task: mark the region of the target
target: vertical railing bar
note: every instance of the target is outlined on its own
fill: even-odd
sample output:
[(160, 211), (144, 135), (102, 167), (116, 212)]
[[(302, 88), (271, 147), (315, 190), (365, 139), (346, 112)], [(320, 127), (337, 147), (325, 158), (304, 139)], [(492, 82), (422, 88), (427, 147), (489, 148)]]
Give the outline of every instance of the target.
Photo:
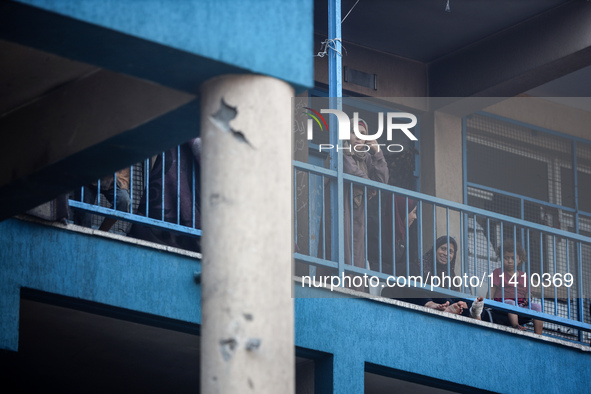
[(136, 165), (131, 165), (130, 168), (130, 201), (129, 212), (132, 213), (133, 213), (133, 207), (134, 197), (133, 199), (134, 189), (133, 185), (134, 183), (134, 166)]
[(161, 180), (162, 184), (161, 193), (161, 220), (164, 221), (165, 201), (165, 164), (166, 162), (165, 157), (165, 153), (163, 150), (162, 155), (162, 163)]
[[(542, 283), (542, 279), (544, 271), (544, 261), (543, 240), (543, 233), (544, 232), (540, 231), (540, 279), (540, 283)], [(544, 286), (540, 284), (541, 290), (542, 310), (544, 313), (545, 305), (544, 290)]]
[(181, 225), (180, 224), (180, 201), (181, 197), (180, 186), (181, 182), (180, 177), (180, 164), (181, 160), (180, 151), (180, 145), (178, 145), (177, 148), (177, 216), (177, 224)]
[[(491, 243), (490, 242), (490, 218), (486, 218), (487, 228), (487, 271), (490, 275), (491, 271), (490, 250)], [(488, 293), (491, 300), (493, 297), (492, 290), (492, 286), (490, 277), (489, 276), (488, 283)]]
[(422, 270), (423, 242), (423, 237), (422, 224), (423, 220), (422, 213), (423, 201), (419, 199), (418, 204), (418, 215), (417, 219), (418, 223), (418, 231), (419, 237), (418, 241), (419, 253), (419, 260), (421, 267), (421, 278), (422, 276)]
[(312, 222), (313, 222), (311, 205), (313, 189), (311, 185), (312, 185), (312, 178), (314, 175), (308, 171), (307, 181), (308, 185), (307, 189), (308, 191), (308, 201), (307, 205), (308, 219), (308, 230), (307, 228), (308, 236), (308, 256), (312, 256)]
[[(527, 271), (526, 282), (531, 276), (531, 268), (530, 241), (530, 230), (528, 227), (526, 230), (526, 239), (527, 267)], [(528, 282), (527, 290), (528, 288), (528, 309), (532, 310), (531, 309), (532, 298), (531, 295), (531, 287)]]
[[(578, 297), (578, 313), (579, 321), (584, 322), (584, 304), (583, 306), (584, 298), (582, 278), (583, 273), (582, 270), (582, 243), (579, 241), (577, 241), (577, 273), (578, 279), (577, 277)], [(581, 330), (579, 330), (579, 341), (582, 342), (583, 340), (583, 334)]]
[[(449, 209), (450, 208), (446, 207), (446, 230), (447, 244), (448, 252), (449, 250)], [(449, 252), (447, 254), (447, 275), (450, 276), (451, 272), (450, 263)], [(451, 288), (451, 284), (450, 287), (448, 288)], [(434, 253), (435, 255), (435, 250)]]
[(368, 220), (367, 213), (367, 207), (369, 196), (367, 190), (367, 186), (364, 186), (363, 203), (364, 201), (364, 226), (365, 230), (363, 235), (364, 237), (364, 255), (363, 268), (368, 268), (368, 236), (367, 238), (368, 231), (367, 218)]
[(500, 242), (501, 246), (500, 250), (501, 254), (501, 291), (502, 297), (501, 297), (503, 304), (505, 301), (505, 290), (504, 285), (505, 281), (504, 262), (504, 236), (503, 223), (501, 220), (500, 225)]
[[(194, 157), (191, 161), (192, 165), (192, 173), (191, 171), (192, 177), (192, 209), (191, 207), (192, 215), (192, 227), (195, 228), (196, 224), (196, 207), (195, 209), (196, 201), (196, 169), (195, 160)], [(294, 189), (294, 194), (295, 192), (295, 187)]]
[(116, 210), (117, 208), (117, 172), (114, 172), (113, 179), (113, 202), (113, 209)]
[[(517, 251), (517, 229), (515, 225), (513, 225), (513, 241), (514, 249), (513, 253), (514, 259), (514, 270), (516, 278), (516, 279), (515, 283), (519, 284), (520, 283), (520, 279), (518, 275), (519, 271), (519, 268), (516, 263), (518, 258)], [(518, 285), (516, 285), (514, 290), (515, 300), (515, 304), (517, 307), (518, 303)]]
[[(571, 319), (571, 305), (570, 292), (570, 288), (568, 287), (566, 288), (567, 294), (567, 315), (568, 319)], [(569, 267), (570, 263), (569, 254), (570, 251), (569, 244), (570, 241), (567, 239), (565, 239), (566, 243), (566, 270), (567, 274), (569, 271)], [(554, 285), (554, 280), (553, 283)]]
[[(557, 236), (553, 235), (553, 272), (555, 276), (556, 274), (556, 237)], [(554, 287), (554, 315), (558, 317), (558, 310), (557, 291), (555, 285)]]
[(392, 219), (391, 217), (392, 223), (392, 251), (393, 275), (397, 277), (396, 266), (396, 212), (396, 206), (395, 197), (396, 197), (394, 193), (392, 193)]
[[(478, 269), (477, 238), (477, 222), (476, 218), (477, 216), (475, 213), (473, 216), (474, 227), (473, 225), (473, 234), (474, 246), (473, 251), (474, 249), (474, 256), (473, 254), (474, 260), (474, 273), (477, 277), (478, 275)], [(475, 291), (476, 295), (478, 295), (478, 290)]]
[[(322, 219), (323, 241), (323, 259), (326, 260), (326, 248), (327, 244), (326, 235), (326, 223), (325, 202), (325, 178), (326, 177), (322, 176), (322, 197), (321, 195), (322, 201)], [(334, 252), (330, 251), (332, 252), (334, 256)]]
[[(467, 238), (467, 233), (464, 228), (467, 224), (467, 220), (468, 214), (460, 211), (459, 213), (460, 219), (460, 232), (459, 239), (462, 245), (462, 256), (460, 260), (461, 269), (460, 274), (462, 278), (465, 273), (466, 267), (467, 266), (466, 261), (466, 254), (463, 248), (467, 249), (467, 242), (465, 242)], [(462, 282), (461, 291), (463, 294), (466, 288), (466, 284)], [(449, 244), (448, 247), (448, 260), (450, 260), (449, 257)], [(451, 266), (449, 269), (451, 270)], [(449, 239), (449, 234), (448, 237)]]
[(99, 178), (97, 182), (97, 206), (100, 206), (101, 196), (101, 179)]
[(381, 209), (381, 199), (382, 191), (380, 188), (378, 191), (378, 261), (378, 268), (379, 272), (383, 272), (382, 263), (382, 223), (381, 218), (382, 214)]
[(437, 218), (436, 205), (437, 204), (433, 203), (433, 241), (432, 246), (433, 254), (432, 252), (433, 264), (433, 276), (437, 276), (436, 252), (436, 243), (437, 237), (436, 224)]
[(147, 158), (145, 162), (145, 170), (146, 176), (145, 178), (147, 181), (145, 185), (146, 195), (146, 217), (149, 217), (149, 203), (150, 199), (149, 199), (150, 179), (150, 158)]
[(409, 241), (410, 235), (409, 222), (408, 201), (408, 196), (405, 196), (405, 234), (406, 232), (405, 241), (405, 247), (406, 273), (406, 277), (410, 276), (409, 275), (409, 268), (410, 264), (409, 259)]
[[(336, 188), (332, 189), (332, 182), (331, 185), (331, 211), (336, 213), (336, 219), (334, 215), (332, 217), (331, 230), (331, 254), (337, 257), (338, 267), (339, 265), (338, 272), (339, 276), (344, 275), (345, 269), (344, 228), (344, 217), (343, 213), (346, 208), (344, 205), (344, 189), (342, 159), (342, 152), (338, 152), (335, 158), (338, 162), (336, 167), (337, 173)], [(336, 202), (333, 196), (336, 194)], [(336, 210), (332, 206), (337, 205)], [(336, 226), (337, 231), (333, 230)]]
[(349, 187), (350, 185), (349, 192), (350, 196), (349, 199), (350, 205), (349, 203), (350, 213), (350, 253), (351, 259), (350, 264), (355, 267), (354, 254), (354, 245), (353, 241), (354, 237), (354, 231), (353, 222), (354, 224), (353, 215), (353, 199), (354, 195), (353, 190), (353, 182), (350, 182)]

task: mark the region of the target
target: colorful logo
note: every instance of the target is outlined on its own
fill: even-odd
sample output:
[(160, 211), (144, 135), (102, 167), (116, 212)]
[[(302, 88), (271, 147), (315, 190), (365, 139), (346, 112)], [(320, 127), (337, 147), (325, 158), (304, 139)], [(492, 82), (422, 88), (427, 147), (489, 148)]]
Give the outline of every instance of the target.
[[(313, 140), (313, 121), (315, 121), (323, 131), (325, 126), (327, 131), (329, 130), (326, 120), (321, 114), (332, 114), (336, 117), (337, 123), (337, 135), (339, 140), (344, 141), (350, 140), (350, 133), (355, 133), (358, 140), (367, 141), (378, 141), (384, 132), (386, 133), (387, 141), (393, 141), (393, 132), (398, 131), (403, 132), (410, 141), (417, 141), (417, 139), (410, 130), (417, 125), (417, 118), (414, 114), (406, 112), (386, 112), (385, 117), (383, 112), (377, 112), (378, 127), (377, 131), (370, 135), (368, 129), (365, 134), (360, 132), (359, 128), (360, 120), (358, 112), (353, 112), (353, 123), (346, 113), (340, 110), (332, 109), (320, 109), (320, 112), (308, 107), (302, 107), (310, 112), (304, 113), (309, 117), (307, 120), (307, 140)], [(333, 144), (319, 144), (319, 151), (334, 149), (338, 151), (341, 149), (348, 150), (353, 149), (357, 152), (364, 152), (370, 150), (370, 146), (364, 143), (353, 146), (349, 145), (340, 146)], [(399, 152), (404, 149), (402, 145), (398, 144), (389, 144), (389, 145), (372, 142), (372, 146), (377, 145), (379, 150), (382, 145), (390, 152)], [(398, 123), (398, 119), (407, 119), (407, 122)], [(367, 129), (367, 124), (363, 121), (360, 122), (365, 125)]]
[(308, 113), (310, 112), (304, 113), (314, 119), (320, 127), (322, 132), (324, 129), (319, 119), (320, 118), (326, 127), (327, 132), (328, 128), (327, 123), (323, 116), (318, 112), (308, 107), (303, 107), (306, 109), (313, 112), (314, 113)]

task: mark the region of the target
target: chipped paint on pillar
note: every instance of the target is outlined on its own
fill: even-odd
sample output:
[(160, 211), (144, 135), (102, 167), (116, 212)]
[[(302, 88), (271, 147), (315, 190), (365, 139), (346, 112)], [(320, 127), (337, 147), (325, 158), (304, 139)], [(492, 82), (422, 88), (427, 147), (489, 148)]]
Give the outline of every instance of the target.
[(291, 297), (292, 228), (291, 223), (292, 207), (290, 106), (293, 89), (283, 81), (261, 75), (227, 75), (211, 79), (202, 86), (201, 133), (203, 145), (202, 165), (203, 291), (202, 355), (201, 392), (262, 392), (285, 393), (293, 392), (295, 361), (293, 341), (293, 301)]

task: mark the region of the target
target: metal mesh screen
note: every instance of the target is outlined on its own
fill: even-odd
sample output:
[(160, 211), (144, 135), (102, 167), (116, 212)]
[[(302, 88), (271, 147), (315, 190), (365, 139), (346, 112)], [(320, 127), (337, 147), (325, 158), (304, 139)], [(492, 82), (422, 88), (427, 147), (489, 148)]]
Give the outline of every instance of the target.
[[(573, 140), (491, 116), (477, 114), (466, 119), (467, 179), (470, 185), (467, 189), (467, 204), (486, 210), (569, 232), (576, 232), (578, 224), (580, 234), (591, 235), (591, 217), (580, 216), (577, 224), (575, 189)], [(591, 245), (582, 244), (580, 251), (574, 242), (546, 233), (518, 228), (498, 221), (476, 218), (476, 232), (483, 234), (476, 237), (476, 247), (480, 254), (497, 247), (503, 238), (514, 237), (527, 248), (529, 263), (529, 274), (560, 273), (573, 272), (576, 283), (569, 289), (561, 288), (532, 289), (532, 301), (542, 303), (544, 312), (565, 318), (577, 320), (582, 316), (585, 323), (591, 322), (589, 300), (583, 295), (590, 294), (591, 272)], [(591, 210), (591, 203), (584, 200), (591, 192), (591, 145), (577, 142), (576, 147), (578, 206), (583, 211)], [(544, 328), (547, 333), (568, 339), (577, 339), (581, 333), (588, 339), (590, 334), (555, 324), (546, 323)], [(583, 265), (579, 273), (576, 265), (580, 252)], [(473, 236), (469, 241), (474, 242)]]
[(577, 142), (577, 152), (576, 150), (577, 158), (577, 187), (578, 205), (579, 211), (583, 211), (591, 213), (591, 144), (588, 144)]
[[(144, 188), (144, 176), (145, 172), (144, 169), (145, 163), (137, 163), (131, 167), (131, 185), (130, 196), (132, 200), (131, 203), (131, 213), (135, 213), (141, 200)], [(122, 220), (118, 220), (109, 231), (111, 232), (124, 235), (130, 230), (131, 223)], [(92, 226), (97, 229), (101, 224), (103, 220), (103, 217), (99, 215), (93, 214), (91, 220)], [(107, 199), (101, 196), (100, 201), (100, 205), (104, 207), (111, 208), (112, 206)]]
[[(574, 177), (572, 169), (573, 157), (572, 141), (565, 138), (495, 118), (483, 115), (473, 115), (467, 119), (467, 128), (466, 132), (467, 146), (468, 181), (492, 188), (551, 203), (568, 207), (574, 207)], [(496, 204), (509, 204), (509, 201), (497, 201)]]

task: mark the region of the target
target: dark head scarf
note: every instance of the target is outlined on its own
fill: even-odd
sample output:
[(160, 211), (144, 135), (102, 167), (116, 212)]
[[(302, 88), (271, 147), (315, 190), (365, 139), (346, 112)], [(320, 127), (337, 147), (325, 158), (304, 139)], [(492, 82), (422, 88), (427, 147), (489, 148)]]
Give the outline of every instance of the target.
[(408, 197), (408, 212), (406, 209), (406, 197), (397, 195), (395, 197), (395, 222), (396, 234), (395, 234), (397, 242), (404, 241), (406, 240), (406, 234), (408, 233), (407, 222), (407, 214), (411, 212), (414, 208), (416, 206), (416, 202)]
[[(434, 258), (434, 254), (436, 250), (443, 245), (447, 244), (448, 240), (448, 236), (440, 236), (436, 241), (435, 248), (432, 248), (424, 254), (423, 259), (423, 272), (426, 277), (427, 272), (431, 272), (431, 276), (434, 275), (433, 268)], [(450, 276), (455, 276), (455, 261), (458, 251), (457, 242), (450, 235), (449, 240), (449, 244), (454, 246), (454, 254), (453, 258), (450, 258), (449, 263), (450, 270), (449, 273)], [(435, 258), (437, 276), (442, 272), (445, 272), (447, 276), (447, 268), (448, 264), (440, 264)]]

